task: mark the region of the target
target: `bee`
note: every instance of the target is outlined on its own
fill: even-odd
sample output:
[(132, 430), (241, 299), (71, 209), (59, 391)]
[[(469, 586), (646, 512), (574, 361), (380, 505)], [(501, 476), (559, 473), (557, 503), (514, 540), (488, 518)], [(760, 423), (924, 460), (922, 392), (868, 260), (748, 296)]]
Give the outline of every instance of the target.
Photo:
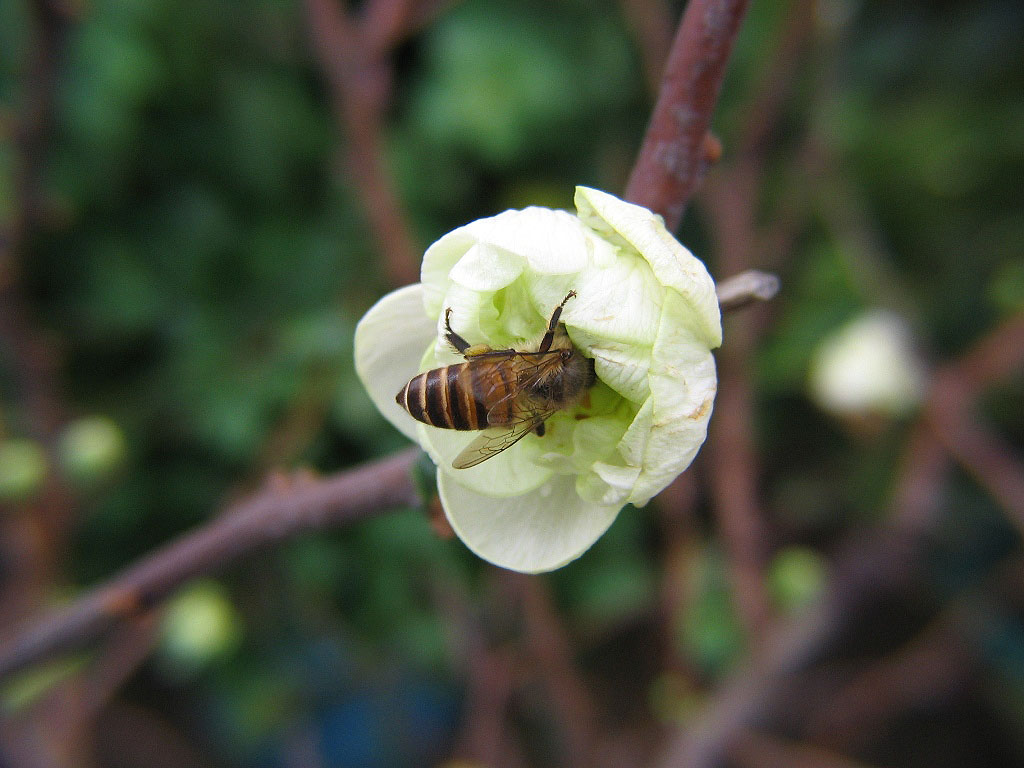
[(594, 362), (576, 349), (559, 319), (564, 305), (577, 294), (572, 290), (550, 316), (545, 334), (536, 350), (492, 349), (485, 345), (471, 345), (450, 327), (451, 307), (445, 310), (445, 339), (465, 358), (464, 362), (437, 368), (413, 377), (396, 396), (396, 402), (416, 420), (435, 427), (465, 431), (484, 430), (453, 460), (453, 468), (460, 469), (472, 467), (506, 450), (531, 432), (543, 437), (545, 430), (545, 421), (558, 411), (570, 408), (582, 401), (596, 380)]

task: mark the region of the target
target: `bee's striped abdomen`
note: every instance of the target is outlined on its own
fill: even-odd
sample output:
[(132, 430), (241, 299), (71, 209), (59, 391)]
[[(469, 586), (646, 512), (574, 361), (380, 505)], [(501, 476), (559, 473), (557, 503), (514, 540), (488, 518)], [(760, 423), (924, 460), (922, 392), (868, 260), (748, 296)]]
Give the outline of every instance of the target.
[(396, 396), (396, 401), (417, 420), (436, 427), (466, 431), (481, 430), (488, 426), (486, 398), (492, 387), (481, 374), (480, 364), (460, 363), (432, 370), (414, 377)]

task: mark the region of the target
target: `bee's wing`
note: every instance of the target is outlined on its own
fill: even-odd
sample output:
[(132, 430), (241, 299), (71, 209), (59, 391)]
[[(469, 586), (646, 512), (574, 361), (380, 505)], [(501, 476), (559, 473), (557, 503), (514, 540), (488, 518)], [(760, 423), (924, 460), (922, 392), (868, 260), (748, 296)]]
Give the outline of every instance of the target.
[(497, 427), (490, 427), (482, 432), (459, 453), (453, 461), (452, 468), (461, 469), (472, 467), (508, 449), (541, 424), (554, 413), (554, 409), (528, 409), (520, 413), (513, 422)]

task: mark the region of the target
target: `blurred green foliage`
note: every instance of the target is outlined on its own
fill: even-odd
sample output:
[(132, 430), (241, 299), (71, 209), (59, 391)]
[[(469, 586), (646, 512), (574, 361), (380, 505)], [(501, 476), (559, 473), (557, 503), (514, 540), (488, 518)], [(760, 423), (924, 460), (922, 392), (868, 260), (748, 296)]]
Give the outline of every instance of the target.
[[(329, 94), (308, 40), (302, 4), (283, 0), (96, 0), (82, 5), (62, 62), (54, 136), (46, 148), (40, 221), (22, 252), (22, 285), (35, 323), (59, 344), (68, 410), (111, 428), (77, 451), (90, 481), (65, 568), (72, 583), (87, 586), (217, 511), (273, 467), (336, 470), (405, 444), (374, 410), (351, 370), (352, 331), (363, 311), (387, 288), (360, 197), (341, 161), (345, 141), (331, 115)], [(884, 306), (907, 315), (926, 359), (944, 360), (1024, 304), (1024, 215), (1019, 190), (1024, 168), (1024, 74), (1019, 53), (1024, 11), (1012, 1), (943, 4), (824, 1), (809, 52), (796, 69), (781, 125), (770, 137), (760, 221), (797, 218), (791, 250), (766, 256), (784, 278), (765, 339), (756, 353), (757, 425), (767, 512), (778, 540), (771, 581), (780, 605), (795, 611), (820, 588), (822, 557), (842, 529), (883, 516), (907, 423), (890, 422), (865, 430), (832, 418), (809, 401), (804, 384), (813, 350), (828, 334), (868, 307)], [(282, 745), (296, 726), (316, 732), (327, 765), (421, 765), (452, 734), (460, 702), (451, 597), (501, 610), (487, 571), (456, 542), (438, 539), (422, 512), (411, 510), (291, 542), (187, 593), (171, 609), (166, 650), (137, 677), (127, 695), (150, 703), (173, 691), (165, 710), (229, 764), (280, 766)], [(526, 204), (569, 206), (574, 183), (621, 191), (650, 109), (636, 41), (617, 2), (468, 0), (454, 5), (397, 50), (385, 158), (420, 246), (475, 217)], [(589, 554), (549, 579), (593, 676), (627, 683), (665, 712), (688, 711), (694, 693), (646, 669), (655, 641), (647, 634), (622, 654), (622, 626), (657, 609), (662, 543), (654, 511), (628, 509)], [(932, 560), (937, 592), (949, 595), (979, 582), (1007, 552), (1013, 537), (990, 498), (958, 474), (942, 507), (948, 520)], [(720, 547), (711, 541), (691, 574), (689, 606), (672, 642), (706, 676), (726, 671), (745, 648)], [(715, 124), (729, 161), (778, 40), (787, 4), (752, 3)], [(0, 358), (0, 490), (7, 498), (31, 496), (48, 464), (31, 442), (16, 375), (7, 356)], [(30, 24), (23, 2), (0, 3), (0, 124), (7, 127), (26, 98)], [(1007, 711), (1024, 708), (1024, 627), (1002, 615), (977, 640)], [(1000, 435), (1024, 443), (1019, 379), (988, 397), (983, 406)], [(0, 143), (0, 217), (13, 217), (16, 148), (6, 130)], [(720, 276), (699, 199), (680, 236)], [(184, 630), (205, 616), (224, 640), (211, 653)], [(813, 174), (798, 163), (809, 134), (821, 156)], [(700, 498), (701, 536), (714, 539), (707, 499)]]

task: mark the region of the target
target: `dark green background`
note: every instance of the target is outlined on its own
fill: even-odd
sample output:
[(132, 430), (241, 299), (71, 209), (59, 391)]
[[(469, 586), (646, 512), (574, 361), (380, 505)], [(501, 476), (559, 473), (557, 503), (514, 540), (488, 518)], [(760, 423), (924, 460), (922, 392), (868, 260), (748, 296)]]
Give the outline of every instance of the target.
[[(360, 316), (388, 287), (359, 196), (343, 163), (344, 145), (299, 4), (283, 0), (96, 0), (83, 4), (62, 65), (53, 138), (46, 147), (40, 220), (21, 248), (21, 288), (33, 321), (58, 347), (68, 414), (112, 418), (126, 441), (123, 459), (82, 490), (60, 594), (95, 583), (175, 534), (202, 522), (263, 478), (268, 440), (296, 417), (313, 425), (271, 457), (274, 466), (330, 472), (399, 449), (405, 442), (372, 408), (352, 369), (352, 332)], [(792, 247), (765, 260), (784, 280), (756, 353), (756, 436), (773, 551), (801, 544), (827, 557), (841, 535), (883, 516), (909, 421), (893, 421), (864, 435), (822, 413), (805, 394), (809, 356), (826, 335), (869, 306), (904, 312), (927, 359), (941, 363), (1024, 305), (1024, 67), (1024, 9), (1016, 2), (902, 3), (831, 0), (794, 67), (781, 121), (767, 137), (759, 222), (793, 218)], [(336, 532), (304, 537), (233, 567), (197, 594), (228, 612), (222, 642), (211, 654), (178, 653), (165, 641), (119, 695), (146, 708), (217, 765), (283, 766), (295, 733), (311, 734), (325, 766), (429, 765), (449, 753), (463, 707), (466, 661), (449, 636), (443, 595), (453, 591), (486, 616), (500, 605), (491, 573), (456, 541), (441, 541), (421, 511), (409, 510)], [(473, 218), (529, 204), (569, 207), (575, 183), (621, 193), (651, 108), (636, 39), (615, 2), (512, 2), (472, 0), (454, 5), (398, 49), (385, 136), (386, 160), (419, 247)], [(665, 695), (643, 629), (659, 598), (661, 531), (655, 507), (626, 511), (590, 554), (549, 578), (587, 679), (613, 703), (616, 686), (631, 705), (609, 705), (609, 727), (657, 720)], [(991, 605), (966, 634), (980, 678), (967, 697), (912, 715), (869, 739), (860, 757), (881, 766), (1013, 765), (1024, 757), (1024, 625), (1011, 605)], [(943, 489), (942, 524), (930, 545), (930, 586), (897, 622), (883, 609), (866, 657), (881, 656), (1021, 549), (999, 506), (964, 474), (955, 471)], [(678, 647), (710, 683), (733, 665), (745, 642), (730, 603), (720, 540), (703, 491), (699, 497), (701, 558), (696, 600), (678, 632)], [(715, 124), (728, 162), (782, 32), (786, 3), (754, 2), (737, 44)], [(17, 1), (0, 4), (0, 108), (9, 123), (24, 99), (30, 39), (26, 9)], [(1019, 448), (1024, 427), (1019, 375), (985, 396), (981, 412), (993, 431)], [(8, 357), (0, 357), (1, 435), (11, 440), (29, 432)], [(680, 238), (722, 278), (700, 196), (688, 213)], [(534, 765), (558, 765), (544, 725), (523, 706), (516, 727), (541, 736), (529, 748)], [(10, 219), (15, 151), (10, 135), (0, 133), (0, 214)], [(790, 577), (813, 590), (820, 561), (797, 559)], [(799, 162), (810, 135), (823, 156), (814, 175)]]

